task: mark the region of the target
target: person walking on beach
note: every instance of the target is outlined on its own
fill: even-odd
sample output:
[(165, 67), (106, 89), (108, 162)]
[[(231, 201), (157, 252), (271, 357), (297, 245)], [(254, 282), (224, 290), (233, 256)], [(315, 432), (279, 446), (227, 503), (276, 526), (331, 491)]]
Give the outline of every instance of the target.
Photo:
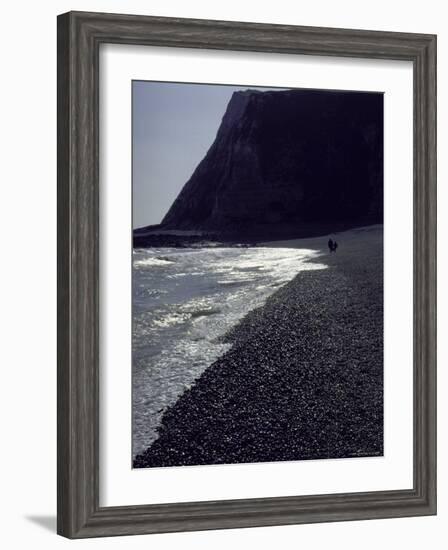
[(328, 246), (330, 253), (332, 252), (336, 252), (338, 245), (336, 241), (334, 241), (330, 238), (328, 242)]

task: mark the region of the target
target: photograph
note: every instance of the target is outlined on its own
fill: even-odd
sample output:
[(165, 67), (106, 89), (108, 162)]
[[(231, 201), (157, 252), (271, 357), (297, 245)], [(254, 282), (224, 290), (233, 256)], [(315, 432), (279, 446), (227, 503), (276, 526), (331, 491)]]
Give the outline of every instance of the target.
[(146, 468), (374, 457), (383, 457), (383, 177), (383, 94), (379, 92), (264, 87), (133, 80), (132, 85), (132, 162), (133, 232), (132, 271), (132, 468)]

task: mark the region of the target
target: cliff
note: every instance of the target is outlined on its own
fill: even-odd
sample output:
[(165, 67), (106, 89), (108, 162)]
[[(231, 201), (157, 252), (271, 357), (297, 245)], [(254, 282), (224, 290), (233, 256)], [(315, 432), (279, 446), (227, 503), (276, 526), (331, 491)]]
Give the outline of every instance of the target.
[(383, 214), (383, 95), (378, 93), (336, 92), (308, 90), (295, 90), (260, 92), (250, 90), (233, 93), (213, 144), (188, 181), (162, 221), (163, 228), (199, 230), (222, 233), (258, 234), (283, 233), (311, 234), (321, 227), (328, 229), (382, 222)]

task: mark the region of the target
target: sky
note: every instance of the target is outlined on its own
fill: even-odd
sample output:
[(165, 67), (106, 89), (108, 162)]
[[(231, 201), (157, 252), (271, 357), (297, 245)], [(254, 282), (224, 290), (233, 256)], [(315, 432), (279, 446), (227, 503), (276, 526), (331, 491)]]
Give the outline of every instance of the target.
[[(159, 223), (213, 142), (229, 101), (234, 91), (250, 89), (248, 87), (221, 85), (169, 83), (142, 81), (133, 81), (132, 89), (133, 103), (133, 227), (136, 228)], [(268, 88), (256, 88), (263, 91)]]

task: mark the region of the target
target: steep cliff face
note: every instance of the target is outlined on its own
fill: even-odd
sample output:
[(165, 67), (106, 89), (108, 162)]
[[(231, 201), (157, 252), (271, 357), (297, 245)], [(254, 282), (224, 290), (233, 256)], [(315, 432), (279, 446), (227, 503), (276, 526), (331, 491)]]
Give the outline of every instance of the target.
[(383, 98), (382, 94), (346, 92), (330, 92), (303, 90), (266, 92), (248, 91), (233, 93), (214, 142), (173, 204), (162, 222), (163, 227), (177, 229), (193, 229), (223, 232), (267, 232), (271, 229), (282, 227), (291, 229), (317, 225), (382, 223), (383, 209)]

